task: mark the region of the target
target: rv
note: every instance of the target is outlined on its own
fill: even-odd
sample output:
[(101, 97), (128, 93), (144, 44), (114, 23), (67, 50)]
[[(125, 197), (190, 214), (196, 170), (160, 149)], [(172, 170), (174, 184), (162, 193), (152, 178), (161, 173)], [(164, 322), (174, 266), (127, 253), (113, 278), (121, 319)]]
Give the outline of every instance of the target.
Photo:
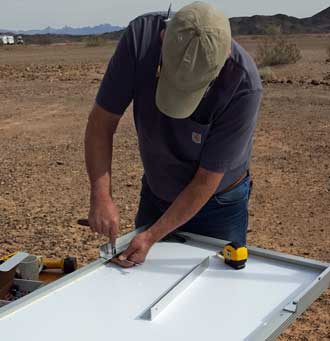
[(1, 35), (0, 36), (0, 45), (7, 45), (7, 36)]
[(1, 35), (0, 38), (0, 44), (3, 45), (14, 45), (15, 43), (15, 41), (14, 36), (6, 35)]
[(7, 44), (10, 45), (14, 45), (15, 43), (15, 41), (14, 36), (7, 36)]

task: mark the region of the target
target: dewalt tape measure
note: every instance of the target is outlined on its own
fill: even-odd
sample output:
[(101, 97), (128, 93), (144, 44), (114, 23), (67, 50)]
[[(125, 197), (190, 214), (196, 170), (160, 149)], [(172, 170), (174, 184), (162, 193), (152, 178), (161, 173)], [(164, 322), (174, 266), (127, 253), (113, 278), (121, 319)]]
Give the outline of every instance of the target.
[(226, 264), (237, 270), (239, 270), (245, 268), (248, 257), (248, 249), (244, 246), (240, 244), (236, 243), (233, 242), (225, 246), (223, 252), (221, 252), (217, 253), (217, 256), (222, 259), (223, 259)]

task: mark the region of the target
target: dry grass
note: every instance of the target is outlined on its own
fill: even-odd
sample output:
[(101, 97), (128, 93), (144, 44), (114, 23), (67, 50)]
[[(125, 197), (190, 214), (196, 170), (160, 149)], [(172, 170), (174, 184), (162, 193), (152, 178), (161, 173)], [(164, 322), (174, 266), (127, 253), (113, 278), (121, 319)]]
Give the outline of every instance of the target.
[(257, 51), (256, 58), (259, 66), (270, 66), (290, 64), (294, 64), (301, 59), (301, 52), (297, 45), (289, 42), (280, 36), (279, 38), (269, 38), (264, 41), (264, 43), (258, 46)]
[(51, 35), (47, 34), (45, 35), (41, 35), (37, 36), (35, 43), (39, 45), (49, 45), (53, 42), (52, 41)]
[(91, 36), (86, 39), (85, 44), (86, 47), (97, 47), (106, 45), (106, 43), (107, 43), (105, 39), (99, 36)]
[(277, 80), (277, 77), (274, 71), (269, 67), (263, 67), (259, 69), (259, 73), (262, 80), (266, 82), (269, 82)]

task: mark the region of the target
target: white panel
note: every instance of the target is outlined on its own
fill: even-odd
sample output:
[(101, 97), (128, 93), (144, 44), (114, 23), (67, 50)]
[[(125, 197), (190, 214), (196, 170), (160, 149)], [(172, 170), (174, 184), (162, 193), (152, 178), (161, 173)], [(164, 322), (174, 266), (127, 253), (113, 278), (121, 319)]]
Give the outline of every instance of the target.
[(128, 270), (121, 269), (113, 265), (104, 266), (16, 312), (0, 320), (0, 339), (14, 341), (24, 340), (43, 341), (56, 341), (129, 340), (159, 341), (179, 340), (200, 341), (206, 338), (238, 340), (243, 339), (261, 325), (266, 318), (289, 303), (298, 290), (312, 282), (318, 275), (317, 271), (286, 263), (257, 257), (250, 257), (247, 268), (241, 271), (235, 271), (225, 265), (217, 258), (211, 258), (209, 269), (205, 272), (161, 314), (152, 322), (139, 319), (138, 316), (178, 279), (206, 257), (216, 252), (185, 244), (159, 243), (152, 249), (145, 264)]

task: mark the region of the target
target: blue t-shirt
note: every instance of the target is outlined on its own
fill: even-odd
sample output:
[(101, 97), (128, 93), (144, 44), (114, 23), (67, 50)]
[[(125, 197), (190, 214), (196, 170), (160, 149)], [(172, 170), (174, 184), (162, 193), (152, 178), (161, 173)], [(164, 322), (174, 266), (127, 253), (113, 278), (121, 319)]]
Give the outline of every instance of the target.
[(146, 180), (154, 195), (171, 203), (191, 181), (199, 166), (214, 172), (220, 172), (225, 174), (216, 192), (222, 191), (249, 169), (252, 149), (252, 142), (262, 95), (262, 85), (256, 65), (248, 54), (238, 43), (233, 40), (231, 55), (219, 75), (205, 95), (195, 112), (187, 119), (173, 119), (160, 112), (155, 103), (155, 97), (158, 79), (157, 73), (161, 52), (160, 32), (167, 26), (162, 15), (150, 14), (134, 19), (125, 31), (109, 64), (96, 99), (97, 104), (111, 113), (122, 115), (133, 100), (134, 119), (138, 137), (140, 153), (144, 168)]

